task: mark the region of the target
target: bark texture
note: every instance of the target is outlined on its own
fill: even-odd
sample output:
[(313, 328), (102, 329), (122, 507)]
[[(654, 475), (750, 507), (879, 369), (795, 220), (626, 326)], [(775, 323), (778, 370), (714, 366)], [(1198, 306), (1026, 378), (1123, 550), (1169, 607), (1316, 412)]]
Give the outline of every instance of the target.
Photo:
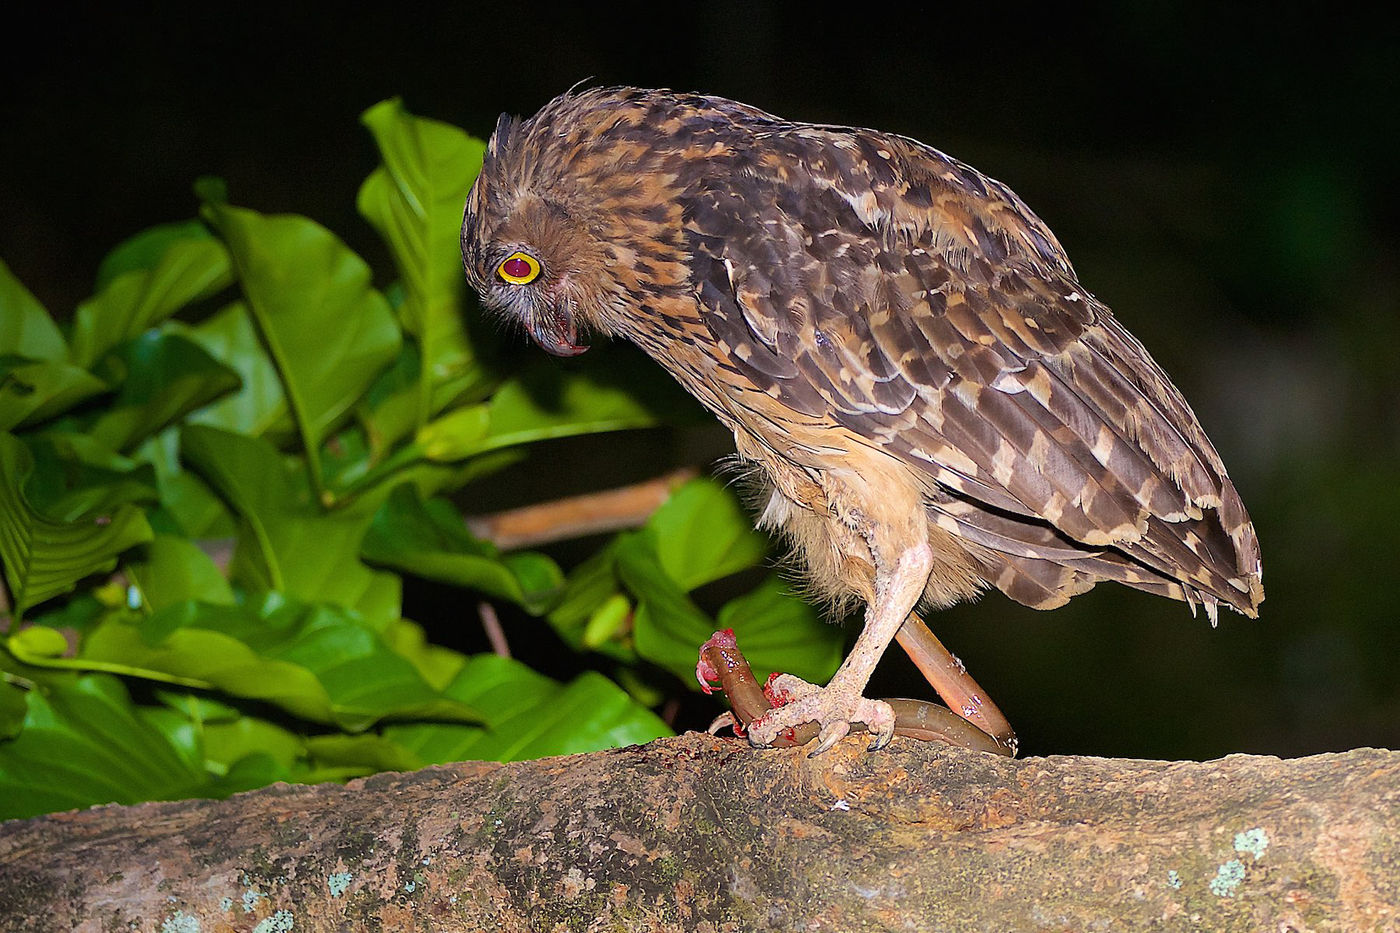
[(512, 764), (466, 763), (336, 785), (274, 787), (222, 801), (186, 801), (102, 808), (0, 825), (0, 930), (275, 931), (366, 930), (500, 931), (1019, 930), (1394, 931), (1400, 928), (1400, 753), (1369, 749), (1290, 760), (1241, 755), (1204, 763), (1058, 757), (1017, 760), (901, 739), (873, 756), (854, 738), (815, 760), (792, 748), (757, 752), (733, 740), (694, 734), (614, 751)]

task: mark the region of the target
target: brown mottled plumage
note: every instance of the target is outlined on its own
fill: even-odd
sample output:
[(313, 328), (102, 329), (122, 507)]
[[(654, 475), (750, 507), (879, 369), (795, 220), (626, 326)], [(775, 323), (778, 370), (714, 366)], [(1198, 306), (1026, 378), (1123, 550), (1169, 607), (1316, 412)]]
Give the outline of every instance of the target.
[[(1183, 398), (1135, 338), (1082, 286), (1054, 235), (1007, 187), (917, 141), (869, 130), (793, 123), (727, 99), (616, 87), (565, 94), (525, 122), (502, 116), (467, 204), (462, 241), (466, 273), (488, 306), (520, 321), (545, 350), (568, 356), (586, 349), (581, 332), (596, 331), (636, 342), (734, 431), (740, 456), (754, 464), (769, 488), (761, 522), (792, 538), (819, 589), (867, 601), (866, 629), (828, 689), (788, 682), (796, 698), (750, 731), (758, 744), (798, 721), (820, 720), (824, 749), (860, 720), (885, 740), (887, 710), (859, 695), (892, 637), (947, 655), (913, 614), (919, 602), (944, 607), (992, 585), (1028, 607), (1053, 608), (1105, 578), (1205, 607), (1213, 622), (1220, 602), (1254, 617), (1263, 598), (1255, 532), (1219, 457)], [(985, 725), (976, 684), (957, 671), (935, 684), (955, 708)], [(509, 280), (502, 263), (519, 252), (540, 264), (530, 282)]]

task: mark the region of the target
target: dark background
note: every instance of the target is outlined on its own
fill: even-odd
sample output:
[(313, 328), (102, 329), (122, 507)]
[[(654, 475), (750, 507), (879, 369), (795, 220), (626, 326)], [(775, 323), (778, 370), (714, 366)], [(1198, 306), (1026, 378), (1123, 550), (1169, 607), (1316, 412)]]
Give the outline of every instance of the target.
[[(59, 318), (90, 293), (99, 259), (118, 241), (146, 226), (193, 215), (192, 180), (205, 173), (227, 177), (232, 201), (266, 211), (306, 213), (333, 229), (383, 271), (385, 252), (353, 208), (356, 189), (377, 160), (358, 113), (384, 97), (403, 95), (410, 110), (487, 134), (500, 110), (526, 114), (577, 81), (667, 86), (731, 96), (795, 119), (874, 126), (920, 138), (1009, 183), (1060, 235), (1086, 286), (1110, 304), (1178, 382), (1216, 443), (1259, 527), (1268, 599), (1257, 623), (1227, 614), (1215, 630), (1180, 605), (1106, 584), (1049, 615), (1022, 609), (997, 595), (934, 617), (933, 626), (1002, 704), (1030, 751), (1203, 758), (1238, 750), (1290, 755), (1365, 745), (1400, 746), (1400, 631), (1395, 600), (1400, 567), (1400, 409), (1394, 371), (1400, 348), (1400, 193), (1395, 168), (1400, 112), (1400, 35), (1390, 22), (1345, 20), (1339, 10), (1267, 8), (1267, 17), (1197, 5), (1140, 3), (959, 19), (950, 5), (854, 7), (854, 15), (828, 15), (806, 6), (705, 3), (671, 14), (656, 6), (563, 9), (455, 3), (411, 10), (250, 10), (214, 16), (174, 7), (133, 12), (6, 12), (0, 71), (0, 256)], [(572, 474), (624, 479), (726, 449), (714, 430), (549, 449), (535, 454), (536, 480), (522, 473), (521, 498), (550, 491), (538, 477)], [(921, 690), (893, 654), (873, 691)]]

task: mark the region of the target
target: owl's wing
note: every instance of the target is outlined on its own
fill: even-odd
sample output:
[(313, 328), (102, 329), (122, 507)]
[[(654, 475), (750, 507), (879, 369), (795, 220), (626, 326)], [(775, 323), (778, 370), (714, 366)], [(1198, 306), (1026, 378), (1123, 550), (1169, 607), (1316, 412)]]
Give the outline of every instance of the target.
[(698, 192), (686, 209), (695, 283), (706, 324), (750, 382), (791, 409), (830, 420), (874, 441), (929, 475), (931, 514), (940, 525), (998, 556), (1004, 578), (993, 582), (1029, 605), (1052, 607), (1104, 577), (1204, 605), (1212, 615), (1219, 600), (1253, 616), (1262, 597), (1254, 531), (1220, 459), (1179, 392), (1141, 346), (1077, 281), (1054, 236), (1007, 188), (936, 152), (906, 140), (868, 132), (808, 130), (774, 139), (746, 172)]

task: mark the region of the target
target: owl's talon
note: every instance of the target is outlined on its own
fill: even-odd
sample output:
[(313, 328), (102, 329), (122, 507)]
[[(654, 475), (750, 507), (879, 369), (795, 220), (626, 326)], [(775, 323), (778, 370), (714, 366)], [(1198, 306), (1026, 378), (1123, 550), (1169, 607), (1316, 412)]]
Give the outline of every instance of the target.
[(747, 731), (743, 721), (732, 712), (727, 711), (716, 717), (707, 728), (707, 732), (712, 735), (716, 735), (726, 728), (730, 728), (735, 736), (741, 738), (746, 737)]
[(809, 723), (815, 723), (820, 727), (816, 746), (809, 756), (815, 756), (827, 751), (852, 731), (852, 724), (861, 723), (876, 736), (874, 748), (880, 748), (887, 744), (894, 731), (895, 719), (892, 708), (884, 701), (866, 699), (858, 693), (839, 687), (818, 688), (789, 674), (771, 679), (768, 688), (770, 698), (779, 705), (748, 724), (748, 738), (757, 747), (769, 747), (786, 731), (795, 729)]
[(895, 735), (895, 724), (892, 719), (888, 728), (877, 731), (872, 728), (874, 738), (867, 749), (870, 752), (880, 751), (887, 746)]
[(827, 751), (850, 732), (850, 722), (837, 721), (826, 724), (820, 733), (817, 747), (808, 754), (809, 759), (815, 757)]

